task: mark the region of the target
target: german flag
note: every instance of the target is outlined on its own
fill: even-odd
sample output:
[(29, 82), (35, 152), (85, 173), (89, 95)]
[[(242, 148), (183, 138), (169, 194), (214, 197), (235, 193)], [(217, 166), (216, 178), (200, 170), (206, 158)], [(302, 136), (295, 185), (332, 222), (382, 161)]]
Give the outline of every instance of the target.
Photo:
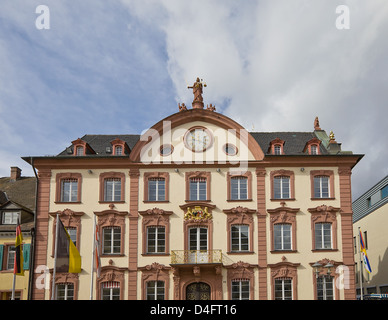
[(23, 238), (21, 230), (20, 223), (18, 222), (16, 229), (15, 251), (14, 266), (14, 274), (24, 276), (24, 272), (23, 265), (24, 262), (23, 257), (23, 252), (22, 248)]

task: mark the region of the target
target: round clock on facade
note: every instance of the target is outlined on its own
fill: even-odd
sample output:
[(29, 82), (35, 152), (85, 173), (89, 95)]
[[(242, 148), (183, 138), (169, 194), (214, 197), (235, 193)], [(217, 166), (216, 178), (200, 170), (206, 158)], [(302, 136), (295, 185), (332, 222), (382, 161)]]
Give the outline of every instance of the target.
[(184, 138), (184, 142), (187, 148), (195, 152), (202, 152), (209, 148), (212, 144), (213, 140), (211, 133), (206, 128), (202, 127), (196, 127), (192, 128), (186, 133)]

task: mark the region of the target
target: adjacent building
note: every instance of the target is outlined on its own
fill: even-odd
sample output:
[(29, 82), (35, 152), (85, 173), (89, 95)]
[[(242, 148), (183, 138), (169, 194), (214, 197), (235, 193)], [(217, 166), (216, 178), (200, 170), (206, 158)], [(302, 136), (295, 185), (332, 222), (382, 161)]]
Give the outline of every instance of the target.
[[(213, 105), (204, 106), (201, 82), (198, 78), (192, 87), (194, 96), (191, 108), (179, 103), (179, 111), (159, 121), (144, 134), (112, 135), (86, 135), (75, 140), (57, 156), (23, 158), (38, 170), (39, 183), (36, 222), (36, 248), (34, 265), (48, 266), (48, 281), (52, 282), (54, 238), (57, 213), (79, 250), (82, 260), (82, 272), (78, 274), (56, 273), (54, 295), (58, 299), (90, 299), (94, 222), (97, 226), (100, 239), (101, 273), (93, 278), (92, 299), (161, 299), (170, 300), (193, 299), (283, 300), (314, 299), (356, 299), (352, 219), (351, 171), (363, 156), (343, 151), (332, 132), (328, 135), (320, 128), (318, 118), (311, 122), (312, 132), (249, 132), (232, 119), (216, 111)], [(33, 299), (50, 299), (52, 284), (33, 288)], [(34, 272), (34, 282), (41, 278), (41, 272)]]
[(20, 300), (25, 300), (29, 298), (30, 268), (31, 245), (32, 241), (34, 222), (35, 198), (36, 181), (35, 177), (25, 177), (21, 176), (21, 170), (17, 167), (11, 167), (11, 172), (9, 177), (0, 178), (0, 300), (10, 300), (13, 286), (13, 277), (15, 253), (16, 226), (19, 218), (23, 237), (23, 242), (22, 246), (24, 262), (24, 276), (17, 276), (15, 284), (15, 299)]
[[(356, 269), (356, 279), (357, 295), (361, 294), (360, 286), (362, 285), (363, 289), (363, 294), (388, 294), (388, 240), (385, 227), (388, 223), (388, 176), (386, 176), (353, 202), (353, 208), (354, 214), (353, 218), (354, 246)], [(364, 268), (362, 258), (360, 261), (359, 248), (359, 242), (358, 231), (360, 227), (367, 251), (368, 258), (372, 271), (370, 274)]]

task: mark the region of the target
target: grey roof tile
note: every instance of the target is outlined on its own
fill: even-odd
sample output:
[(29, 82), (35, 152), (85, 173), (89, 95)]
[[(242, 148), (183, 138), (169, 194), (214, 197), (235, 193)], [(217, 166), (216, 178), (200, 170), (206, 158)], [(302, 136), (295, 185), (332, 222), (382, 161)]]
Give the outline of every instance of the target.
[[(87, 134), (80, 138), (87, 143), (88, 143), (90, 147), (94, 150), (97, 155), (104, 156), (108, 156), (112, 154), (106, 152), (106, 147), (110, 147), (112, 141), (118, 138), (124, 141), (128, 146), (131, 151), (134, 146), (139, 139), (140, 135), (96, 135)], [(72, 147), (70, 146), (57, 155), (59, 156), (68, 156), (67, 149)]]
[[(317, 137), (313, 132), (249, 132), (259, 144), (265, 155), (266, 154), (272, 154), (269, 152), (270, 142), (275, 139), (278, 138), (285, 141), (284, 146), (284, 155), (301, 155), (305, 154), (303, 151), (308, 141)], [(321, 144), (320, 148), (321, 154), (328, 154), (327, 150), (326, 150), (322, 144)]]
[[(249, 132), (258, 143), (265, 154), (270, 154), (269, 149), (271, 141), (277, 138), (281, 139), (285, 141), (284, 148), (284, 153), (287, 155), (301, 155), (305, 154), (303, 151), (308, 141), (317, 137), (313, 132)], [(107, 147), (111, 146), (111, 141), (118, 138), (126, 142), (131, 151), (140, 138), (140, 135), (131, 134), (127, 135), (96, 135), (86, 134), (81, 139), (89, 144), (89, 145), (95, 152), (97, 156), (108, 156), (112, 154), (105, 151)], [(322, 143), (320, 147), (321, 154), (328, 154), (328, 152)], [(67, 148), (57, 156), (68, 156)]]

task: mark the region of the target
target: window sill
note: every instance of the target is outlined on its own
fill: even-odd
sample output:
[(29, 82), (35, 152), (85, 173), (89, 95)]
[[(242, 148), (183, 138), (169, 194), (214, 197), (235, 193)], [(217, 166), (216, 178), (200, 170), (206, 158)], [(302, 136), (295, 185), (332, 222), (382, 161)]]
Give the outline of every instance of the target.
[(145, 257), (146, 257), (149, 256), (147, 257), (162, 256), (170, 256), (170, 254), (168, 253), (142, 253), (144, 254), (140, 254)]
[(169, 203), (169, 200), (144, 200), (143, 203)]
[(313, 249), (310, 251), (315, 252), (331, 252), (340, 251), (337, 249)]
[(270, 201), (274, 201), (272, 202), (277, 201), (296, 201), (296, 199), (294, 198), (271, 198)]
[(336, 198), (334, 197), (330, 197), (326, 198), (311, 198), (312, 201), (316, 201), (329, 200), (336, 200)]
[(204, 202), (209, 203), (212, 201), (210, 200), (185, 200), (186, 203), (194, 203), (192, 204)]
[(270, 253), (273, 254), (277, 254), (292, 253), (296, 253), (299, 251), (295, 250), (271, 250)]
[(230, 251), (226, 253), (229, 255), (237, 255), (246, 254), (251, 255), (256, 253), (253, 251)]
[(54, 201), (55, 204), (81, 204), (81, 201), (67, 201), (69, 202), (65, 201)]
[(117, 257), (125, 257), (125, 254), (121, 254), (121, 253), (119, 254), (103, 254), (102, 253), (101, 258), (107, 258), (112, 257), (110, 258)]
[(103, 200), (99, 200), (101, 201), (97, 201), (101, 204), (108, 204), (112, 203), (121, 204), (126, 202), (124, 200), (116, 201), (111, 201), (107, 200), (109, 201)]
[(228, 199), (227, 202), (249, 202), (253, 201), (253, 199)]

